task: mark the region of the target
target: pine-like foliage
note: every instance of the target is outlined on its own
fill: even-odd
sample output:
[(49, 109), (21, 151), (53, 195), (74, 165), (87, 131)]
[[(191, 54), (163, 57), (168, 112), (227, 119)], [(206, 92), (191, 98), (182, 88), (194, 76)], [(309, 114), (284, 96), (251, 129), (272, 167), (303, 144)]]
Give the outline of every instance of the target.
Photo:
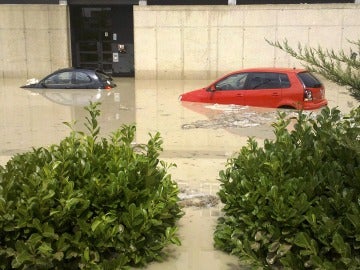
[(269, 44), (286, 52), (295, 58), (303, 62), (303, 65), (309, 70), (320, 74), (326, 78), (342, 86), (345, 86), (356, 99), (360, 100), (360, 40), (356, 41), (349, 41), (349, 43), (355, 47), (350, 49), (348, 53), (343, 50), (340, 50), (336, 52), (334, 50), (324, 49), (322, 47), (314, 48), (304, 46), (299, 43), (297, 49), (294, 49), (289, 45), (287, 39), (280, 43), (279, 41), (273, 42), (266, 40)]

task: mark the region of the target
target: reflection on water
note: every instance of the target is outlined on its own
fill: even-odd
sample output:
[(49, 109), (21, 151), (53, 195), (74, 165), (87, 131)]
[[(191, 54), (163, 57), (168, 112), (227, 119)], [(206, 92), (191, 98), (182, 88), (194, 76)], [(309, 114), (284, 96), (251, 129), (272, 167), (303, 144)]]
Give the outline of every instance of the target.
[(55, 103), (63, 105), (74, 106), (85, 106), (89, 104), (89, 102), (101, 102), (105, 95), (111, 95), (111, 91), (104, 90), (100, 89), (87, 90), (79, 89), (65, 89), (67, 90), (61, 89), (62, 90), (56, 89), (28, 89), (33, 95), (41, 95), (46, 98)]
[(84, 120), (87, 115), (83, 107), (91, 101), (98, 101), (102, 103), (101, 109), (102, 113), (99, 119), (103, 134), (108, 134), (123, 124), (135, 123), (135, 101), (134, 80), (130, 79), (125, 79), (119, 82), (119, 86), (111, 91), (91, 89), (87, 90), (56, 89), (43, 89), (35, 90), (23, 89), (19, 87), (24, 80), (2, 80), (0, 86), (0, 98), (2, 102), (0, 118), (0, 140), (1, 146), (0, 151), (0, 155), (10, 155), (19, 152), (25, 151), (33, 147), (46, 146), (58, 142), (69, 133), (69, 128), (62, 123), (67, 122), (71, 123), (78, 119), (78, 129), (84, 129), (83, 124)]
[[(90, 101), (101, 101), (101, 115), (99, 121), (102, 135), (106, 136), (124, 124), (136, 124), (137, 130), (136, 139), (138, 143), (146, 143), (150, 134), (159, 131), (164, 141), (163, 146), (164, 150), (161, 156), (166, 162), (178, 164), (169, 171), (185, 195), (192, 192), (213, 198), (219, 189), (218, 172), (224, 168), (227, 158), (246, 144), (248, 136), (255, 136), (260, 142), (266, 138), (272, 138), (273, 134), (271, 124), (276, 118), (277, 110), (227, 105), (216, 105), (196, 103), (179, 103), (178, 96), (183, 93), (210, 83), (206, 81), (157, 81), (135, 80), (131, 78), (115, 78), (116, 87), (110, 91), (102, 90), (28, 90), (20, 88), (24, 80), (0, 80), (0, 163), (5, 163), (13, 154), (29, 150), (33, 147), (45, 146), (56, 143), (69, 134), (69, 128), (61, 123), (78, 121), (77, 128), (84, 129), (83, 123), (87, 114), (83, 107)], [(208, 207), (200, 204), (203, 208), (194, 207), (192, 203), (185, 205), (186, 214), (180, 222), (179, 234), (182, 241), (182, 247), (170, 247), (170, 256), (164, 263), (154, 263), (146, 268), (150, 270), (169, 269), (230, 269), (245, 269), (238, 265), (237, 259), (214, 249), (212, 243), (212, 234), (221, 208), (220, 204), (212, 204)], [(342, 111), (347, 112), (359, 103), (350, 97), (344, 89), (328, 82), (327, 87), (327, 96), (330, 107), (338, 106)]]

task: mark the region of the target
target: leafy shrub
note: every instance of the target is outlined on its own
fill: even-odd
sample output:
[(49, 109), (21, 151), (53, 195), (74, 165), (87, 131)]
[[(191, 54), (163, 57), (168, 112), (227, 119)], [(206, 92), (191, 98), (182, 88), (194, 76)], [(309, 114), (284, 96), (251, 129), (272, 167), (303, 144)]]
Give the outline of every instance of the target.
[(122, 269), (128, 266), (142, 266), (150, 261), (161, 259), (163, 247), (171, 243), (180, 244), (176, 234), (176, 222), (183, 214), (178, 205), (178, 187), (167, 173), (168, 165), (158, 159), (162, 142), (159, 134), (151, 135), (147, 145), (134, 145), (135, 126), (123, 126), (111, 135), (109, 139), (97, 138), (100, 130), (96, 119), (100, 112), (97, 104), (91, 104), (85, 109), (90, 113), (86, 125), (91, 135), (72, 130), (69, 136), (56, 145), (46, 148), (40, 148), (21, 154), (15, 155), (4, 167), (0, 167), (0, 269)]
[(247, 145), (233, 158), (229, 159), (225, 169), (220, 172), (221, 189), (218, 193), (223, 204), (224, 216), (219, 219), (214, 235), (215, 247), (231, 253), (259, 268), (272, 269), (360, 269), (360, 115), (360, 108), (354, 109), (346, 119), (342, 118), (338, 110), (326, 108), (315, 118), (300, 113), (293, 130), (288, 130), (289, 121), (282, 113), (274, 126), (276, 140), (265, 140), (263, 147), (259, 147), (255, 140), (250, 138)]

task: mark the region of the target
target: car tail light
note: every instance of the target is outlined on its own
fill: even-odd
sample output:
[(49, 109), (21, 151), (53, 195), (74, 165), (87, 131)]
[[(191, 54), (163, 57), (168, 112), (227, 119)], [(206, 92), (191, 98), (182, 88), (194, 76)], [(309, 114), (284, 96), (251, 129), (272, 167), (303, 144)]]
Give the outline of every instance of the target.
[(106, 85), (104, 89), (108, 90), (112, 88), (111, 87), (110, 85)]
[(309, 101), (313, 100), (313, 98), (312, 91), (308, 89), (305, 89), (304, 92), (304, 99), (305, 101)]

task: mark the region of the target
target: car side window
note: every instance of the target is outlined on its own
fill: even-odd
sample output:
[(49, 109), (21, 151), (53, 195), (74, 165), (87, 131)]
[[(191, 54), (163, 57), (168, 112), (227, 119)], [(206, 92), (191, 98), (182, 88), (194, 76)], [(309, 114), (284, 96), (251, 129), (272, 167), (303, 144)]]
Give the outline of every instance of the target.
[(287, 74), (281, 74), (283, 73), (279, 74), (279, 76), (281, 88), (289, 88), (291, 86), (290, 81)]
[(247, 77), (248, 77), (248, 73), (236, 73), (238, 74), (233, 74), (229, 76), (218, 82), (215, 86), (216, 90), (239, 90), (244, 89)]
[(64, 85), (71, 84), (72, 82), (72, 72), (60, 72), (62, 73), (58, 73), (51, 76), (44, 81), (45, 85)]
[(288, 78), (286, 74), (277, 73), (269, 72), (256, 72), (251, 74), (251, 76), (250, 80), (248, 84), (248, 89), (269, 89), (286, 88), (290, 86), (290, 83)]
[(83, 84), (90, 83), (91, 81), (91, 79), (86, 73), (82, 72), (76, 72), (75, 75), (76, 84)]

